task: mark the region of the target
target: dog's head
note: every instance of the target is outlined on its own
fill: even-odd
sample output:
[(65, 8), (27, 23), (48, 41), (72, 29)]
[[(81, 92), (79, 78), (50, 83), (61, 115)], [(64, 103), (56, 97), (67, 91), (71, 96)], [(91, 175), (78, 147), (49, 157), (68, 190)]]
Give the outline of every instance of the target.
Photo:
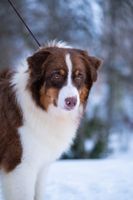
[(28, 58), (29, 71), (30, 75), (29, 85), (28, 86), (32, 94), (32, 96), (37, 105), (46, 111), (52, 106), (56, 107), (58, 109), (63, 110), (69, 112), (76, 110), (80, 108), (80, 106), (85, 107), (90, 89), (93, 83), (97, 78), (97, 70), (101, 63), (101, 62), (98, 58), (90, 56), (87, 52), (82, 50), (70, 48), (54, 46), (55, 47), (45, 47), (38, 50), (35, 54)]

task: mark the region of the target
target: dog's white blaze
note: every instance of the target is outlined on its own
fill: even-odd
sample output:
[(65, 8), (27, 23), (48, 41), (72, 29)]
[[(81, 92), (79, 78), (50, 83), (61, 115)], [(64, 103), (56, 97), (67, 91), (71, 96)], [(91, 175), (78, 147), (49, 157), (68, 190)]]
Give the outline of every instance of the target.
[(58, 98), (58, 105), (59, 107), (64, 109), (65, 107), (65, 99), (71, 97), (76, 97), (77, 99), (77, 103), (74, 109), (78, 109), (80, 102), (79, 93), (76, 87), (73, 85), (72, 80), (72, 67), (73, 69), (72, 62), (70, 56), (70, 54), (67, 54), (65, 58), (65, 61), (68, 69), (67, 84), (60, 90)]
[(70, 86), (72, 85), (72, 77), (71, 79), (72, 75), (72, 63), (70, 58), (70, 54), (67, 54), (65, 60), (68, 68), (68, 72), (67, 85)]

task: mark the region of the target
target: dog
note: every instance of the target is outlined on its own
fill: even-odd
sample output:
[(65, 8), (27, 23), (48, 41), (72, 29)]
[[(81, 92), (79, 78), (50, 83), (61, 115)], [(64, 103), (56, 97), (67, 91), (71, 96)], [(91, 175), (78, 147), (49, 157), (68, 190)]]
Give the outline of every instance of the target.
[(69, 147), (74, 139), (86, 106), (89, 93), (94, 81), (97, 79), (97, 70), (101, 64), (101, 60), (95, 57), (89, 55), (86, 51), (70, 47), (62, 42), (52, 42), (42, 47), (31, 56), (27, 58), (27, 66), (13, 70), (5, 70), (0, 73), (0, 165), (2, 177), (3, 192), (6, 200), (44, 200), (44, 191), (45, 178), (50, 164), (61, 156)]

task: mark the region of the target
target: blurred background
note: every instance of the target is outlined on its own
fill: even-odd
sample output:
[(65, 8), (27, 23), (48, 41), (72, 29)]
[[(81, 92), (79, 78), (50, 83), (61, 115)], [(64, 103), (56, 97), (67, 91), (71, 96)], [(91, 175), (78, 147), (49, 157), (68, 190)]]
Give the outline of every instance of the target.
[[(103, 65), (99, 71), (99, 76), (98, 80), (94, 85), (89, 98), (85, 117), (83, 120), (78, 132), (78, 136), (73, 145), (70, 151), (63, 156), (64, 159), (83, 158), (102, 158), (114, 156), (115, 157), (127, 155), (131, 157), (133, 156), (133, 0), (73, 0), (11, 0), (15, 5), (41, 44), (45, 44), (49, 40), (57, 39), (58, 40), (63, 40), (72, 46), (85, 49), (91, 54), (103, 59), (104, 61)], [(7, 0), (0, 0), (0, 69), (10, 66), (13, 67), (21, 64), (25, 58), (35, 51), (38, 47), (12, 9)]]

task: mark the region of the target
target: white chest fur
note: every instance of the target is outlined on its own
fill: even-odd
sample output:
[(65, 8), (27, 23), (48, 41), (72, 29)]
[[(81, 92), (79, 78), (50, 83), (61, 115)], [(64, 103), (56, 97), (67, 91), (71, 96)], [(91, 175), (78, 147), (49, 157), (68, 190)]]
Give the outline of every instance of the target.
[(21, 136), (21, 140), (23, 147), (23, 156), (25, 157), (29, 157), (28, 159), (37, 161), (41, 164), (42, 162), (47, 163), (51, 162), (58, 158), (65, 150), (67, 150), (71, 143), (76, 131), (76, 127), (69, 123), (70, 124), (66, 123), (64, 126), (64, 122), (56, 123), (49, 119), (49, 123), (44, 120), (44, 125), (36, 121), (32, 127), (29, 127), (29, 124), (25, 123), (19, 130), (19, 132)]

